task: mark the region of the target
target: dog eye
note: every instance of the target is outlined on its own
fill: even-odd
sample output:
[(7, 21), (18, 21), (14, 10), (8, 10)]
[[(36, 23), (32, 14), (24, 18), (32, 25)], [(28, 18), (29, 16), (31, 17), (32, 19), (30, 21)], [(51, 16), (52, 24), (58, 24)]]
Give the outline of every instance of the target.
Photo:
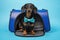
[(32, 9), (33, 9), (33, 7), (29, 7)]
[(27, 9), (27, 7), (24, 8)]
[(30, 6), (31, 9), (33, 9), (33, 6)]

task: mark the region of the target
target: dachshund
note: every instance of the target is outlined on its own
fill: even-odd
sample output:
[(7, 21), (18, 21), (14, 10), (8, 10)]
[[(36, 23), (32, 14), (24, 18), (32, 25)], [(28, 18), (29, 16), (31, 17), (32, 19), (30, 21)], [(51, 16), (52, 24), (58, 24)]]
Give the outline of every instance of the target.
[[(34, 21), (35, 20), (34, 16), (33, 14), (36, 13), (37, 8), (32, 4), (31, 3), (27, 3), (29, 4), (25, 4), (22, 8), (23, 13), (25, 10), (25, 17), (28, 19), (32, 19), (33, 17), (34, 20), (31, 21)], [(31, 32), (31, 34), (35, 34), (34, 29), (33, 31), (34, 25), (35, 22), (31, 22), (27, 21), (29, 22), (24, 22), (23, 25), (24, 26), (23, 29), (24, 29), (23, 34), (26, 35), (28, 33), (26, 32)]]

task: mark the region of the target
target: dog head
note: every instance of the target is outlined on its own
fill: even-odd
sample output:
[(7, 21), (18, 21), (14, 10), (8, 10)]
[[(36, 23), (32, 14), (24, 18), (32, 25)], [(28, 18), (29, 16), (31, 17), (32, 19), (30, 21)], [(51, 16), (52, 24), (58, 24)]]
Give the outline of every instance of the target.
[(37, 12), (37, 8), (31, 3), (29, 3), (25, 4), (24, 6), (22, 6), (21, 10), (23, 11), (21, 12), (26, 12), (28, 16), (30, 16), (32, 12), (35, 13)]

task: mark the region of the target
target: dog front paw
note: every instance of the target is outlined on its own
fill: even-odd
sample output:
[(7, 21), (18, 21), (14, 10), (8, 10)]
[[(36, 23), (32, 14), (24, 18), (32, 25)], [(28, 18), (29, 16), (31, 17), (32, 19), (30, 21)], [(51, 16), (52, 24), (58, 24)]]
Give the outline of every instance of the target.
[(35, 35), (35, 33), (32, 29), (31, 34), (34, 35)]
[(23, 35), (27, 35), (27, 33), (25, 29), (23, 32)]

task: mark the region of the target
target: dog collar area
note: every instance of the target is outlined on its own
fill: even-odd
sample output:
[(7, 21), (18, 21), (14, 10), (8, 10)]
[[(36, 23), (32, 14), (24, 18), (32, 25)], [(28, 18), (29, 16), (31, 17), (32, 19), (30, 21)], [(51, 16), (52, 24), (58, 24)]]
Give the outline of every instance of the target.
[(24, 18), (24, 22), (30, 22), (34, 23), (35, 21), (35, 19), (33, 17), (29, 19), (25, 17)]

